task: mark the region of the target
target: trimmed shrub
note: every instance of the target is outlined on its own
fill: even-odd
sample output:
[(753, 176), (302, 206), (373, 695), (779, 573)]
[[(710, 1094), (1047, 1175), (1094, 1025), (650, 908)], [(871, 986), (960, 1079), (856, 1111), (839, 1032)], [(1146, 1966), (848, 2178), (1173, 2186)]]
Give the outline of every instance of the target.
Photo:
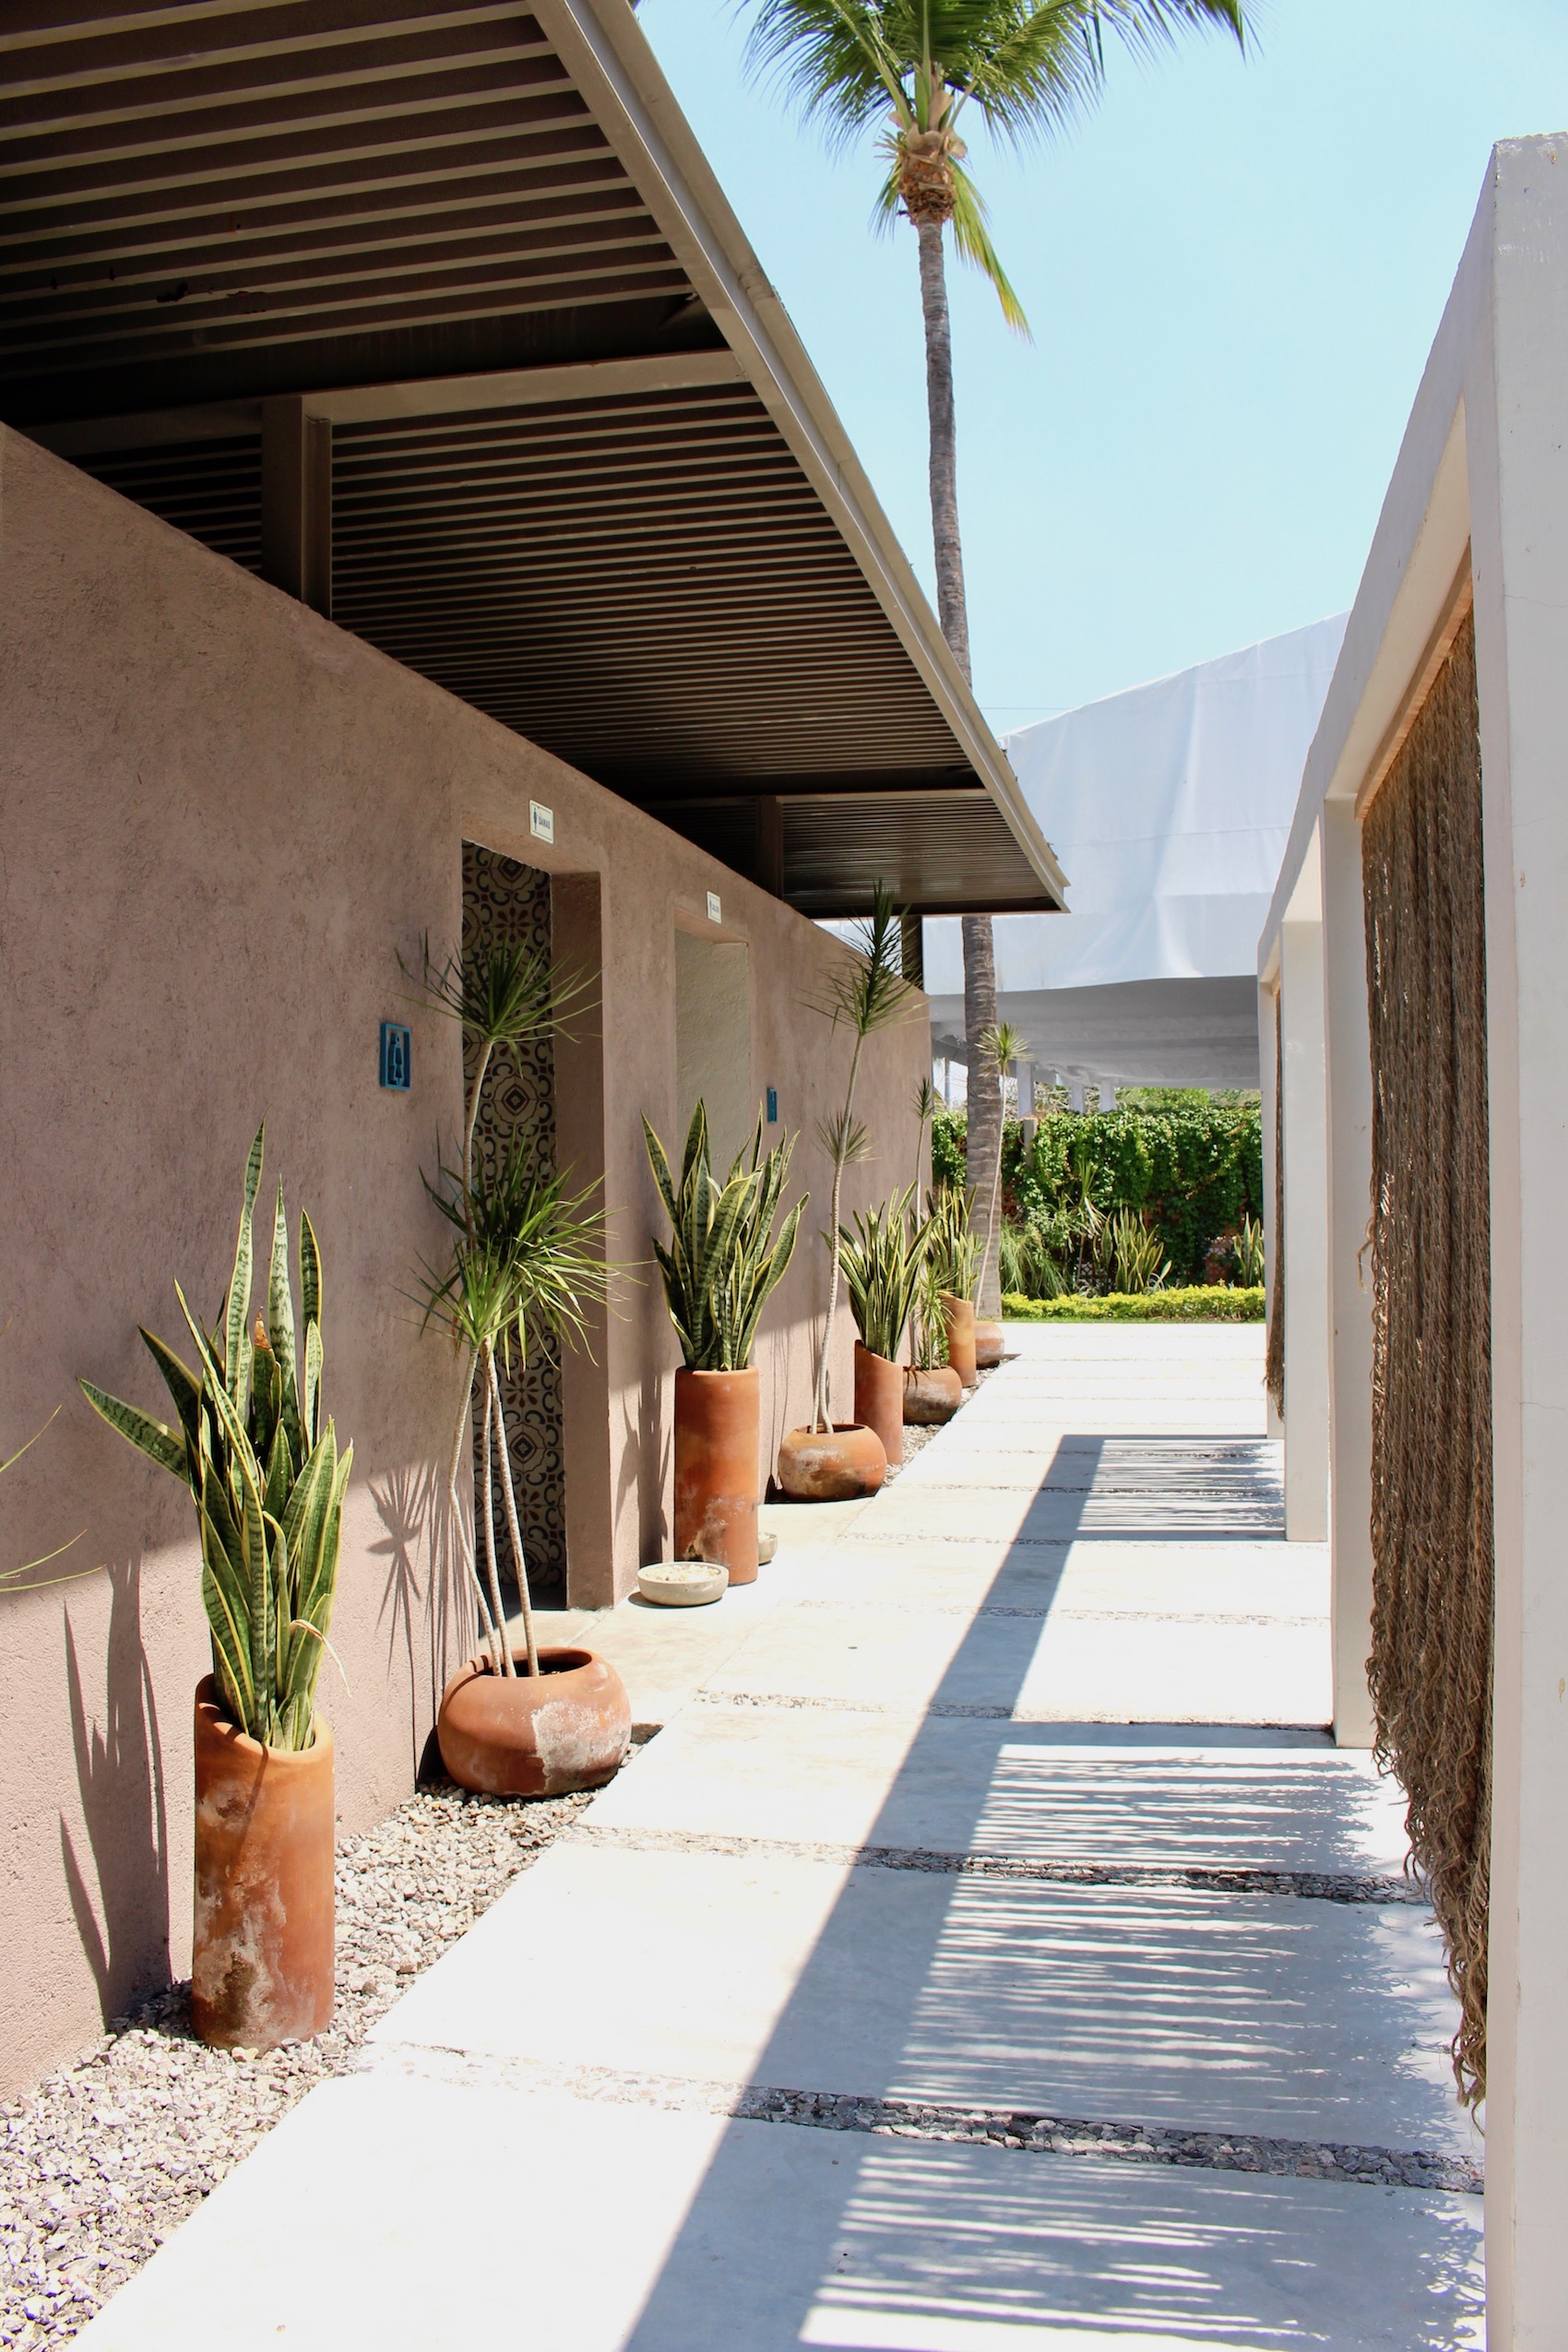
[(1139, 1294), (1111, 1293), (1097, 1296), (1072, 1294), (1050, 1300), (1034, 1300), (1012, 1293), (1003, 1296), (1004, 1319), (1019, 1322), (1261, 1322), (1265, 1317), (1264, 1289), (1233, 1289), (1210, 1284)]

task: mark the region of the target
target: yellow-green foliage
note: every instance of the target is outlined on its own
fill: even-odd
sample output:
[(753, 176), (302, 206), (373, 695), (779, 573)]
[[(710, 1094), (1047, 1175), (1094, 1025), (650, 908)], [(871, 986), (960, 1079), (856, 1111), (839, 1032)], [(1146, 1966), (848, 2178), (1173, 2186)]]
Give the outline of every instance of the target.
[(1004, 1320), (1038, 1322), (1241, 1322), (1263, 1321), (1265, 1313), (1265, 1294), (1262, 1287), (1241, 1289), (1214, 1285), (1174, 1289), (1140, 1294), (1111, 1293), (1099, 1296), (1068, 1295), (1041, 1301), (1009, 1293), (1002, 1300)]

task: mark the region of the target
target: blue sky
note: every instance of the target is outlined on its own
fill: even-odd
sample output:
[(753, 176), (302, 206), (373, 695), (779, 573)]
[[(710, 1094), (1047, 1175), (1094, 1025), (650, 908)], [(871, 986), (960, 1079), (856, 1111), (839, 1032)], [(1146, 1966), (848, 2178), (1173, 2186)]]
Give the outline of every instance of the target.
[[(968, 272), (953, 271), (961, 499), (977, 695), (1000, 731), (1344, 609), (1352, 599), (1406, 419), (1497, 138), (1568, 126), (1568, 0), (1270, 0), (1257, 53), (1243, 61), (1228, 40), (1194, 40), (1150, 65), (1113, 53), (1103, 108), (1065, 142), (1021, 160), (973, 142), (972, 162), (991, 204), (994, 237), (1035, 331), (1030, 344), (1007, 332), (990, 290)], [(643, 26), (837, 405), (904, 544), (930, 588), (923, 374), (912, 231), (878, 240), (868, 227), (876, 172), (870, 144), (838, 161), (741, 72), (742, 24), (726, 0), (642, 0)]]

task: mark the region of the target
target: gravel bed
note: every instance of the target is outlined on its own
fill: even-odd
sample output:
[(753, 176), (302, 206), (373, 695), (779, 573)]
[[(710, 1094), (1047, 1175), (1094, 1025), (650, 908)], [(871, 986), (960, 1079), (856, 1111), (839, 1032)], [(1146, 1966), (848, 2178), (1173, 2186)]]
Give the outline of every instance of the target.
[(592, 1800), (587, 1794), (523, 1802), (474, 1796), (445, 1784), (422, 1789), (377, 1826), (340, 1844), (337, 1868), (338, 2000), (331, 2029), (317, 2039), (252, 2056), (209, 2049), (190, 2037), (187, 1984), (148, 1998), (24, 2097), (0, 2106), (0, 2346), (30, 2348), (67, 2342), (275, 2123), (316, 2082), (350, 2070), (362, 2037), (415, 1975), (425, 1969)]

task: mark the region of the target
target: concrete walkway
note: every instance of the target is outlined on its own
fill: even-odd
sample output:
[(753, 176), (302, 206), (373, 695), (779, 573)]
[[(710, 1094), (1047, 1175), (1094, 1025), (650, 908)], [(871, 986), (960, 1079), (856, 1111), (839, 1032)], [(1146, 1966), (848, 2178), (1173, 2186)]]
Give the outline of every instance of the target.
[(635, 1713), (665, 1726), (591, 1810), (378, 2025), (360, 2075), (316, 2088), (87, 2332), (90, 2350), (303, 2347), (562, 2346), (578, 2352), (775, 2352), (801, 2345), (897, 2352), (1309, 2346), (1436, 2352), (1481, 2344), (1478, 2139), (1454, 2103), (1445, 2047), (1454, 2021), (1431, 1918), (1403, 1885), (1398, 1803), (1361, 1760), (1328, 1744), (1326, 1573), (1322, 1552), (1280, 1541), (1277, 1451), (1263, 1439), (1259, 1335), (1252, 1328), (1040, 1328), (885, 1495), (816, 1541), (789, 1540), (755, 1591), (703, 1612), (622, 1611), (598, 1629), (632, 1677)]

